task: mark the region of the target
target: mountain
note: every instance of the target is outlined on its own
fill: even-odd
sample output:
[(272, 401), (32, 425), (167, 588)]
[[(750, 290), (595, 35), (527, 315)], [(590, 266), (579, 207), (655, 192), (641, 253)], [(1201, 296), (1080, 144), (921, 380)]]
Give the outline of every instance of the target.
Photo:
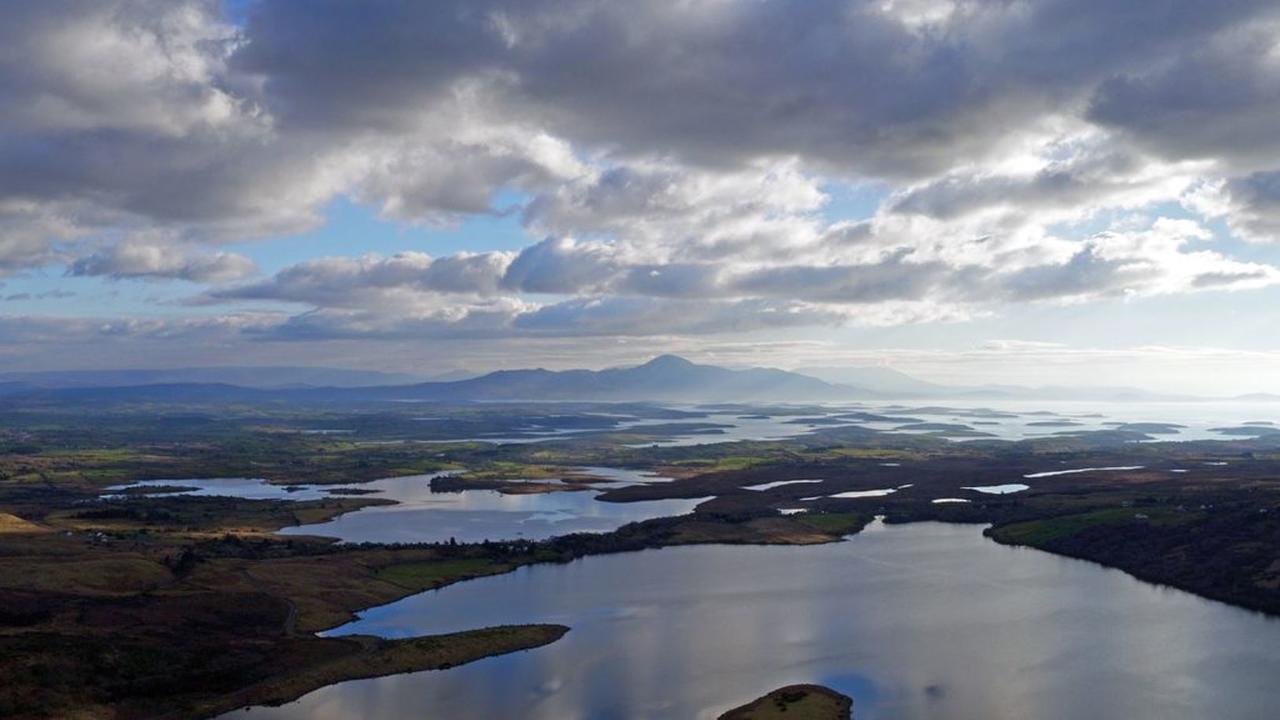
[(925, 381), (887, 367), (877, 366), (849, 366), (847, 367), (815, 367), (799, 368), (795, 372), (831, 383), (856, 386), (880, 394), (891, 396), (924, 397), (954, 394), (959, 389), (939, 384)]
[[(194, 369), (0, 374), (0, 397), (25, 397), (58, 403), (107, 402), (207, 403), (212, 402), (355, 403), (405, 401), (460, 402), (485, 401), (646, 401), (687, 402), (823, 402), (852, 400), (1031, 401), (1093, 401), (1114, 402), (1185, 401), (1199, 398), (1161, 394), (1125, 387), (1028, 387), (1008, 385), (952, 386), (924, 381), (885, 367), (810, 367), (804, 373), (765, 368), (735, 370), (695, 363), (673, 355), (662, 355), (639, 366), (592, 370), (509, 369), (459, 380), (395, 383), (405, 375), (319, 368), (198, 368)], [(1245, 396), (1239, 399), (1265, 400), (1270, 398)]]
[(1035, 387), (993, 384), (977, 386), (946, 385), (922, 380), (890, 368), (877, 366), (803, 367), (795, 372), (830, 382), (856, 386), (869, 393), (889, 398), (902, 399), (1048, 401), (1152, 402), (1159, 401), (1189, 401), (1200, 399), (1191, 396), (1158, 393), (1130, 387), (1090, 386), (1043, 386)]
[(453, 382), (471, 379), (478, 377), (485, 374), (458, 368), (420, 379), (421, 381), (432, 382)]
[(1269, 403), (1280, 402), (1280, 395), (1269, 393), (1249, 393), (1231, 398), (1232, 400), (1244, 402), (1265, 402)]
[(225, 383), (164, 383), (124, 386), (9, 389), (9, 397), (24, 396), (55, 402), (266, 402), (345, 403), (407, 401), (467, 402), (472, 401), (634, 401), (727, 402), (750, 401), (807, 402), (867, 397), (864, 391), (777, 369), (759, 368), (732, 370), (714, 366), (696, 364), (677, 356), (663, 355), (640, 366), (599, 370), (552, 371), (543, 369), (506, 370), (458, 381), (360, 387), (247, 387)]
[(0, 392), (13, 392), (15, 388), (59, 388), (120, 387), (150, 385), (221, 384), (260, 388), (315, 387), (357, 387), (387, 385), (402, 385), (422, 381), (420, 376), (372, 371), (320, 367), (242, 366), (160, 369), (86, 370), (0, 373)]
[[(31, 388), (17, 392), (10, 391), (5, 397), (6, 401), (23, 400), (66, 405), (113, 403), (187, 403), (208, 404), (278, 402), (303, 398), (302, 394), (321, 391), (317, 388), (298, 389), (278, 388), (255, 388), (219, 383), (184, 383), (162, 384), (89, 387)], [(324, 392), (339, 393), (351, 392), (354, 388), (325, 388)]]
[(995, 385), (972, 387), (951, 387), (952, 393), (946, 397), (1005, 400), (1124, 402), (1185, 402), (1209, 399), (1197, 396), (1154, 392), (1138, 388), (1122, 386), (1040, 386), (1036, 387)]
[(776, 369), (758, 368), (739, 370), (696, 364), (674, 355), (662, 355), (640, 366), (599, 370), (576, 370), (554, 371), (539, 369), (498, 371), (472, 379), (445, 383), (425, 383), (397, 388), (379, 388), (375, 394), (385, 398), (425, 400), (609, 400), (730, 401), (748, 400), (807, 401), (856, 397), (865, 394), (854, 388), (837, 386), (815, 378)]

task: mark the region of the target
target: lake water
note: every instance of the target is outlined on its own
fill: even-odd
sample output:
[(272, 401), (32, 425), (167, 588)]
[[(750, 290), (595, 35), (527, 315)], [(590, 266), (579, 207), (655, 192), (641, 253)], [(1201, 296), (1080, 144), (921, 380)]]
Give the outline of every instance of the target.
[[(961, 442), (985, 439), (1018, 440), (1063, 434), (1112, 430), (1125, 423), (1173, 424), (1165, 428), (1146, 427), (1149, 440), (1169, 441), (1240, 438), (1217, 430), (1252, 425), (1258, 433), (1275, 432), (1274, 422), (1280, 421), (1280, 404), (1272, 402), (1217, 401), (1183, 402), (1154, 402), (980, 401), (969, 404), (948, 399), (939, 401), (910, 401), (899, 404), (879, 403), (845, 403), (818, 407), (806, 405), (800, 417), (794, 407), (763, 405), (748, 412), (709, 411), (698, 406), (673, 404), (671, 408), (700, 414), (679, 419), (622, 417), (612, 431), (642, 432), (646, 426), (688, 423), (720, 425), (715, 431), (675, 432), (635, 446), (688, 446), (737, 441), (783, 440), (842, 425), (900, 434), (932, 434)], [(497, 443), (529, 443), (594, 435), (602, 430), (568, 427), (546, 429), (517, 437), (471, 436), (436, 442), (477, 441)], [(892, 417), (892, 421), (841, 419), (850, 414), (866, 413)], [(928, 427), (912, 429), (913, 421), (964, 429), (956, 434)]]
[[(176, 495), (226, 496), (256, 499), (314, 500), (337, 497), (328, 492), (342, 486), (377, 492), (357, 496), (394, 500), (399, 504), (373, 506), (339, 516), (328, 522), (282, 528), (280, 535), (324, 535), (348, 542), (381, 542), (394, 543), (445, 542), (452, 538), (460, 542), (480, 542), (484, 540), (540, 539), (577, 532), (609, 532), (630, 522), (689, 513), (706, 498), (617, 503), (597, 501), (600, 489), (516, 495), (489, 490), (470, 490), (455, 492), (434, 492), (429, 481), (440, 474), (389, 478), (346, 486), (306, 485), (283, 486), (252, 478), (151, 480), (110, 487), (104, 496), (116, 502), (129, 502), (116, 494), (125, 487), (179, 486), (190, 489)], [(590, 467), (578, 470), (615, 481), (598, 487), (605, 488), (648, 482), (667, 482), (671, 480), (635, 470)]]
[(962, 489), (972, 490), (981, 493), (999, 495), (1010, 494), (1023, 491), (1028, 490), (1030, 486), (1020, 483), (1007, 484), (984, 486), (971, 486), (963, 487)]
[(512, 495), (490, 490), (469, 490), (458, 492), (433, 492), (430, 486), (430, 474), (378, 480), (359, 487), (381, 491), (372, 497), (396, 500), (400, 504), (372, 507), (342, 515), (328, 522), (285, 528), (279, 532), (285, 535), (320, 535), (334, 537), (350, 542), (442, 542), (453, 538), (460, 542), (507, 539), (542, 539), (575, 532), (607, 532), (633, 521), (690, 513), (698, 503), (710, 498), (664, 500), (630, 503), (601, 502), (595, 499), (601, 491), (588, 490)]
[(447, 587), (368, 611), (333, 634), (370, 633), (391, 637), (444, 632), (504, 623), (557, 622), (574, 629), (550, 646), (446, 670), (348, 682), (324, 688), (281, 708), (258, 708), (225, 716), (253, 720), (399, 720), (403, 718), (580, 720), (712, 718), (777, 686), (800, 682), (823, 683), (852, 696), (857, 720), (1034, 718), (1038, 720), (1216, 718), (1271, 720), (1280, 704), (1280, 622), (1184, 593), (1141, 583), (1117, 571), (1032, 550), (1000, 546), (982, 537), (980, 527), (929, 523), (891, 527), (877, 523), (846, 542), (816, 547), (698, 546), (587, 558), (564, 565), (539, 566)]
[[(171, 496), (230, 497), (259, 500), (272, 499), (281, 499), (297, 501), (314, 500), (332, 497), (328, 491), (338, 486), (310, 485), (283, 485), (268, 483), (260, 478), (214, 478), (210, 479), (178, 479), (144, 480), (107, 487), (103, 498), (124, 498), (118, 493), (126, 488), (141, 491), (148, 488), (155, 488), (157, 497)], [(163, 492), (163, 488), (179, 488), (184, 490), (177, 492)]]

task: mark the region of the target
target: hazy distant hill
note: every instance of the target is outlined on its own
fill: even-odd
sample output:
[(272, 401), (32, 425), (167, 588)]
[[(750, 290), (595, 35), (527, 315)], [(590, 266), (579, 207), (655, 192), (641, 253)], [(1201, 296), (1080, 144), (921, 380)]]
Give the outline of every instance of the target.
[(386, 385), (402, 385), (421, 381), (423, 377), (406, 374), (318, 367), (231, 366), (196, 368), (156, 369), (91, 370), (0, 373), (0, 385), (8, 385), (11, 393), (14, 386), (33, 388), (119, 387), (164, 384), (226, 384), (244, 387), (275, 388), (310, 386), (319, 387), (356, 387)]
[(647, 400), (726, 401), (746, 400), (809, 401), (858, 397), (865, 394), (855, 388), (834, 385), (815, 378), (776, 369), (759, 368), (736, 370), (697, 364), (673, 355), (663, 355), (639, 366), (596, 371), (580, 370), (553, 371), (542, 369), (500, 371), (463, 381), (444, 383), (427, 383), (397, 388), (381, 388), (376, 391), (379, 396), (402, 399), (463, 400)]
[[(28, 390), (26, 394), (57, 402), (93, 401), (102, 402), (206, 402), (215, 401), (238, 402), (366, 402), (407, 400), (459, 402), (474, 401), (747, 401), (808, 402), (866, 397), (867, 393), (856, 388), (831, 384), (811, 377), (775, 369), (760, 368), (737, 370), (697, 364), (667, 354), (635, 367), (592, 370), (553, 371), (541, 369), (499, 371), (460, 381), (354, 387), (249, 387), (228, 383), (160, 383), (143, 385), (96, 387), (69, 387)], [(9, 395), (17, 394), (11, 385)]]
[(827, 382), (855, 386), (883, 395), (923, 397), (954, 394), (959, 389), (922, 380), (887, 367), (877, 366), (851, 366), (845, 367), (827, 366), (799, 368), (795, 372), (823, 380)]
[(1118, 386), (1047, 386), (1033, 387), (1010, 385), (987, 385), (975, 386), (947, 385), (925, 381), (886, 367), (848, 366), (800, 368), (797, 372), (831, 382), (858, 386), (868, 393), (899, 399), (1008, 400), (1136, 402), (1190, 400), (1199, 399), (1189, 396), (1157, 393), (1135, 388)]
[[(323, 368), (204, 368), (165, 370), (89, 371), (0, 374), (0, 395), (8, 397), (28, 396), (53, 402), (265, 402), (346, 403), (400, 401), (468, 402), (473, 401), (638, 401), (695, 402), (816, 402), (858, 400), (943, 400), (973, 402), (1006, 400), (1135, 402), (1201, 399), (1120, 387), (1029, 387), (1006, 385), (952, 386), (924, 381), (886, 367), (808, 367), (804, 373), (765, 368), (735, 370), (694, 363), (674, 355), (664, 355), (638, 366), (598, 370), (505, 370), (459, 380), (404, 383), (405, 375)], [(1275, 399), (1262, 394), (1234, 399), (1262, 401)]]

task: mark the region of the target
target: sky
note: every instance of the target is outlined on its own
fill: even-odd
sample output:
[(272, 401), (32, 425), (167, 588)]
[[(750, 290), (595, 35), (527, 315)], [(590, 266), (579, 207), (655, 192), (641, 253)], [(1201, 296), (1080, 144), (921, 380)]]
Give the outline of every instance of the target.
[(1280, 390), (1280, 5), (1271, 0), (1130, 0), (655, 0), (641, 4), (585, 0), (9, 0), (0, 6), (0, 371), (277, 364), (437, 373), (517, 367), (598, 367), (637, 363), (663, 351), (729, 366), (886, 365), (936, 382), (1123, 385), (1212, 395)]

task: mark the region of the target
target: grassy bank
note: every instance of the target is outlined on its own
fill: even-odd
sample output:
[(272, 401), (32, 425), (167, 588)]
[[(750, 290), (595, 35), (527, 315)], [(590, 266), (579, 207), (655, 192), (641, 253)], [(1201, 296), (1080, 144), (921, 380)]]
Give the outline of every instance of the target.
[(290, 702), (314, 690), (343, 681), (430, 670), (446, 669), (484, 658), (539, 647), (560, 639), (570, 629), (564, 625), (538, 625), (500, 626), (449, 634), (387, 640), (369, 636), (349, 636), (340, 639), (352, 650), (331, 659), (324, 659), (266, 679), (249, 688), (206, 702), (199, 702), (163, 717), (173, 720), (190, 717), (207, 717), (250, 705), (278, 705)]

